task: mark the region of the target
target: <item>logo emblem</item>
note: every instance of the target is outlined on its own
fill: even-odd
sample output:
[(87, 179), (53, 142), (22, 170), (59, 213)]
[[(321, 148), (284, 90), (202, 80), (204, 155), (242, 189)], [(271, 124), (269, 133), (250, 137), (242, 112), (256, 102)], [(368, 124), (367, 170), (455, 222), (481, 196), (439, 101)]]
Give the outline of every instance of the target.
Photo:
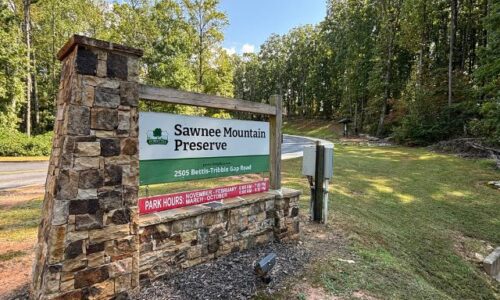
[(147, 133), (147, 143), (150, 145), (167, 145), (168, 143), (168, 134), (163, 132), (161, 128), (157, 128), (151, 131), (150, 129)]

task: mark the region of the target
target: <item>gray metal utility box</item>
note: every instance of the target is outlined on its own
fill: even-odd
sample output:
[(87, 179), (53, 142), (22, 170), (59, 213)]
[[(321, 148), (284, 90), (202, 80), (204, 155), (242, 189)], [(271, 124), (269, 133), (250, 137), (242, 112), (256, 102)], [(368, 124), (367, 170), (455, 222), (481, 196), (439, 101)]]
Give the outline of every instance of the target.
[[(302, 174), (305, 176), (315, 176), (316, 156), (316, 145), (311, 145), (309, 146), (305, 146), (303, 152), (304, 155), (303, 158)], [(325, 148), (324, 155), (325, 155), (324, 160), (325, 164), (324, 169), (324, 175), (325, 179), (331, 179), (333, 176), (333, 162), (334, 146), (331, 142), (327, 144), (322, 144)]]

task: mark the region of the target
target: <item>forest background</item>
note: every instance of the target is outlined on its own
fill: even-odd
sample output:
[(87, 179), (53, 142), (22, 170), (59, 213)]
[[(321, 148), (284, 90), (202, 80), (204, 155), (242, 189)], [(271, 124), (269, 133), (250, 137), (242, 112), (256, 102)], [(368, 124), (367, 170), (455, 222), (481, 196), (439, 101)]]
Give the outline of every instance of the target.
[[(100, 0), (0, 0), (0, 156), (49, 155), (61, 65), (56, 58), (57, 50), (75, 33), (115, 42), (145, 50), (141, 66), (141, 81), (148, 84), (266, 103), (272, 94), (281, 93), (289, 118), (321, 118), (334, 121), (347, 117), (353, 121), (353, 130), (393, 139), (397, 142), (409, 145), (424, 145), (456, 137), (477, 137), (492, 145), (500, 145), (500, 2), (490, 0), (326, 0), (326, 16), (321, 23), (297, 27), (282, 35), (273, 34), (261, 45), (258, 53), (231, 54), (222, 47), (224, 28), (231, 22), (215, 0), (131, 0), (116, 2)], [(225, 117), (232, 117), (225, 112), (149, 103), (140, 105), (142, 110), (164, 111)]]

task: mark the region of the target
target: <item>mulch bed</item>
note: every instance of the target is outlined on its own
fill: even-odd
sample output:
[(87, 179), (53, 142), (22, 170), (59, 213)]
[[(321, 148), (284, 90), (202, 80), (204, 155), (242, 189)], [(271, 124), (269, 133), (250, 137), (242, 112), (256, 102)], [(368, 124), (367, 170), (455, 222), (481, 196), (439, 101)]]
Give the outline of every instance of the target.
[[(172, 275), (167, 278), (158, 280), (147, 286), (142, 286), (140, 294), (137, 299), (145, 300), (164, 299), (249, 299), (258, 292), (271, 294), (283, 288), (287, 277), (297, 277), (311, 258), (312, 251), (299, 243), (274, 243), (240, 252), (236, 252), (207, 263), (196, 266)], [(266, 285), (254, 272), (255, 262), (272, 252), (277, 255), (276, 264), (270, 273), (272, 281)]]

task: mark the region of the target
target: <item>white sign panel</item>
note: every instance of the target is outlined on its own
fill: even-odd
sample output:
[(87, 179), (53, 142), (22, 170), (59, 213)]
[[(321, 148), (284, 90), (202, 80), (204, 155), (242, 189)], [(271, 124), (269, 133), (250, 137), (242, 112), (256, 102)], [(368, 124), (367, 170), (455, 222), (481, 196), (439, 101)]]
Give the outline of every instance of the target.
[(140, 112), (139, 117), (139, 140), (140, 176), (141, 184), (146, 184), (227, 176), (250, 173), (264, 172), (268, 170), (269, 148), (269, 124), (265, 122), (211, 118), (148, 112)]

